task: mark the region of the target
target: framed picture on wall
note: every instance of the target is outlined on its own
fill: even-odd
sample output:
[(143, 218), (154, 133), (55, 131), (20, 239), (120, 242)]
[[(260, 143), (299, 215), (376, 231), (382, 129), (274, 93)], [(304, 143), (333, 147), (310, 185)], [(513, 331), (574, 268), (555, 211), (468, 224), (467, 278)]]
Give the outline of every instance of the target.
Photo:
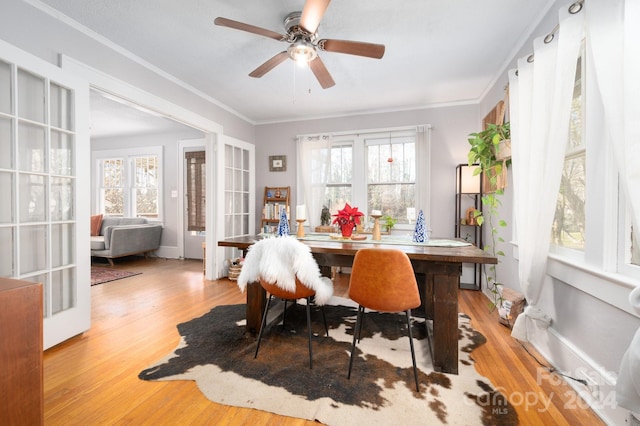
[(286, 171), (286, 156), (284, 155), (280, 155), (278, 156), (269, 156), (269, 170), (272, 171)]

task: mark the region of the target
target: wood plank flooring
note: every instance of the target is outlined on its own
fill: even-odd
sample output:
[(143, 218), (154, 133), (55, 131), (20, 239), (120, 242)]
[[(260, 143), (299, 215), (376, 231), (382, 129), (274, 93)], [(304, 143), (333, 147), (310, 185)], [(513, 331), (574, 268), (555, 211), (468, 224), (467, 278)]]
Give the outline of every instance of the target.
[[(138, 373), (173, 350), (179, 342), (176, 325), (201, 315), (218, 305), (241, 303), (245, 300), (234, 282), (228, 280), (208, 281), (203, 279), (201, 261), (129, 258), (116, 261), (116, 269), (143, 272), (136, 276), (92, 287), (92, 326), (90, 330), (44, 352), (45, 425), (205, 425), (312, 425), (316, 423), (255, 410), (224, 406), (210, 402), (201, 393), (193, 381), (148, 382), (137, 379)], [(508, 396), (517, 411), (522, 425), (556, 424), (561, 425), (596, 425), (604, 423), (590, 410), (582, 408), (585, 403), (576, 403), (575, 392), (556, 376), (550, 378), (516, 340), (512, 339), (507, 328), (497, 323), (496, 313), (489, 313), (486, 299), (479, 291), (462, 290), (459, 299), (459, 309), (473, 318), (471, 324), (487, 338), (488, 342), (473, 352), (477, 370)], [(349, 275), (338, 274), (335, 281), (336, 295), (346, 296)]]

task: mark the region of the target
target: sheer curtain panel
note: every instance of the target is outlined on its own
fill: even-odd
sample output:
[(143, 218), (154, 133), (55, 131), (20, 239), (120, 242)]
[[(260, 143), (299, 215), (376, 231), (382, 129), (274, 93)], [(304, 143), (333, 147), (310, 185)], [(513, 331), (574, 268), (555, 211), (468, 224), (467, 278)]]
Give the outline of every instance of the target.
[(519, 281), (528, 302), (524, 315), (518, 316), (511, 335), (521, 340), (528, 340), (528, 327), (535, 325), (545, 328), (550, 324), (550, 318), (536, 306), (546, 279), (546, 265), (550, 241), (550, 232), (553, 220), (569, 133), (569, 122), (575, 73), (583, 34), (584, 13), (571, 15), (564, 7), (560, 11), (559, 28), (552, 41), (546, 44), (542, 38), (534, 41), (534, 59), (531, 63), (526, 57), (518, 60), (518, 70), (510, 72), (512, 152), (514, 187), (515, 219), (518, 227), (519, 259)]
[[(595, 71), (599, 91), (603, 104), (605, 127), (605, 141), (613, 150), (618, 172), (620, 186), (630, 207), (636, 247), (640, 247), (640, 170), (638, 166), (640, 158), (640, 2), (636, 0), (588, 0), (587, 23), (588, 57)], [(623, 357), (619, 371), (616, 389), (616, 398), (620, 406), (640, 414), (640, 328)], [(640, 285), (630, 293), (629, 302), (640, 314)]]

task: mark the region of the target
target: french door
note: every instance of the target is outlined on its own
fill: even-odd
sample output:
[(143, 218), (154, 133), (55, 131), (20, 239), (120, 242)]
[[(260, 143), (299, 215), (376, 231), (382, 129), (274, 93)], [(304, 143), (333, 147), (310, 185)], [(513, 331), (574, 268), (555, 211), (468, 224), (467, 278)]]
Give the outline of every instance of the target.
[(88, 129), (88, 83), (78, 81), (54, 66), (30, 55), (0, 40), (0, 191), (2, 198), (0, 205), (0, 276), (42, 283), (44, 296), (44, 349), (48, 348), (88, 329), (90, 325), (90, 302), (89, 205), (89, 199), (90, 153)]

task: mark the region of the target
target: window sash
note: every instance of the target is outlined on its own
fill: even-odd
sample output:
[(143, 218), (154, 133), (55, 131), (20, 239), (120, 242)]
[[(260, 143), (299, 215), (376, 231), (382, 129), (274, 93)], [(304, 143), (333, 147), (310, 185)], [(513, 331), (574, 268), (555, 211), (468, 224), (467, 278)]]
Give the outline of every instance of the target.
[(159, 206), (158, 175), (159, 171), (158, 166), (158, 155), (148, 155), (146, 156), (134, 156), (130, 160), (133, 171), (132, 201), (131, 206), (133, 216), (137, 217), (156, 218), (159, 216)]

